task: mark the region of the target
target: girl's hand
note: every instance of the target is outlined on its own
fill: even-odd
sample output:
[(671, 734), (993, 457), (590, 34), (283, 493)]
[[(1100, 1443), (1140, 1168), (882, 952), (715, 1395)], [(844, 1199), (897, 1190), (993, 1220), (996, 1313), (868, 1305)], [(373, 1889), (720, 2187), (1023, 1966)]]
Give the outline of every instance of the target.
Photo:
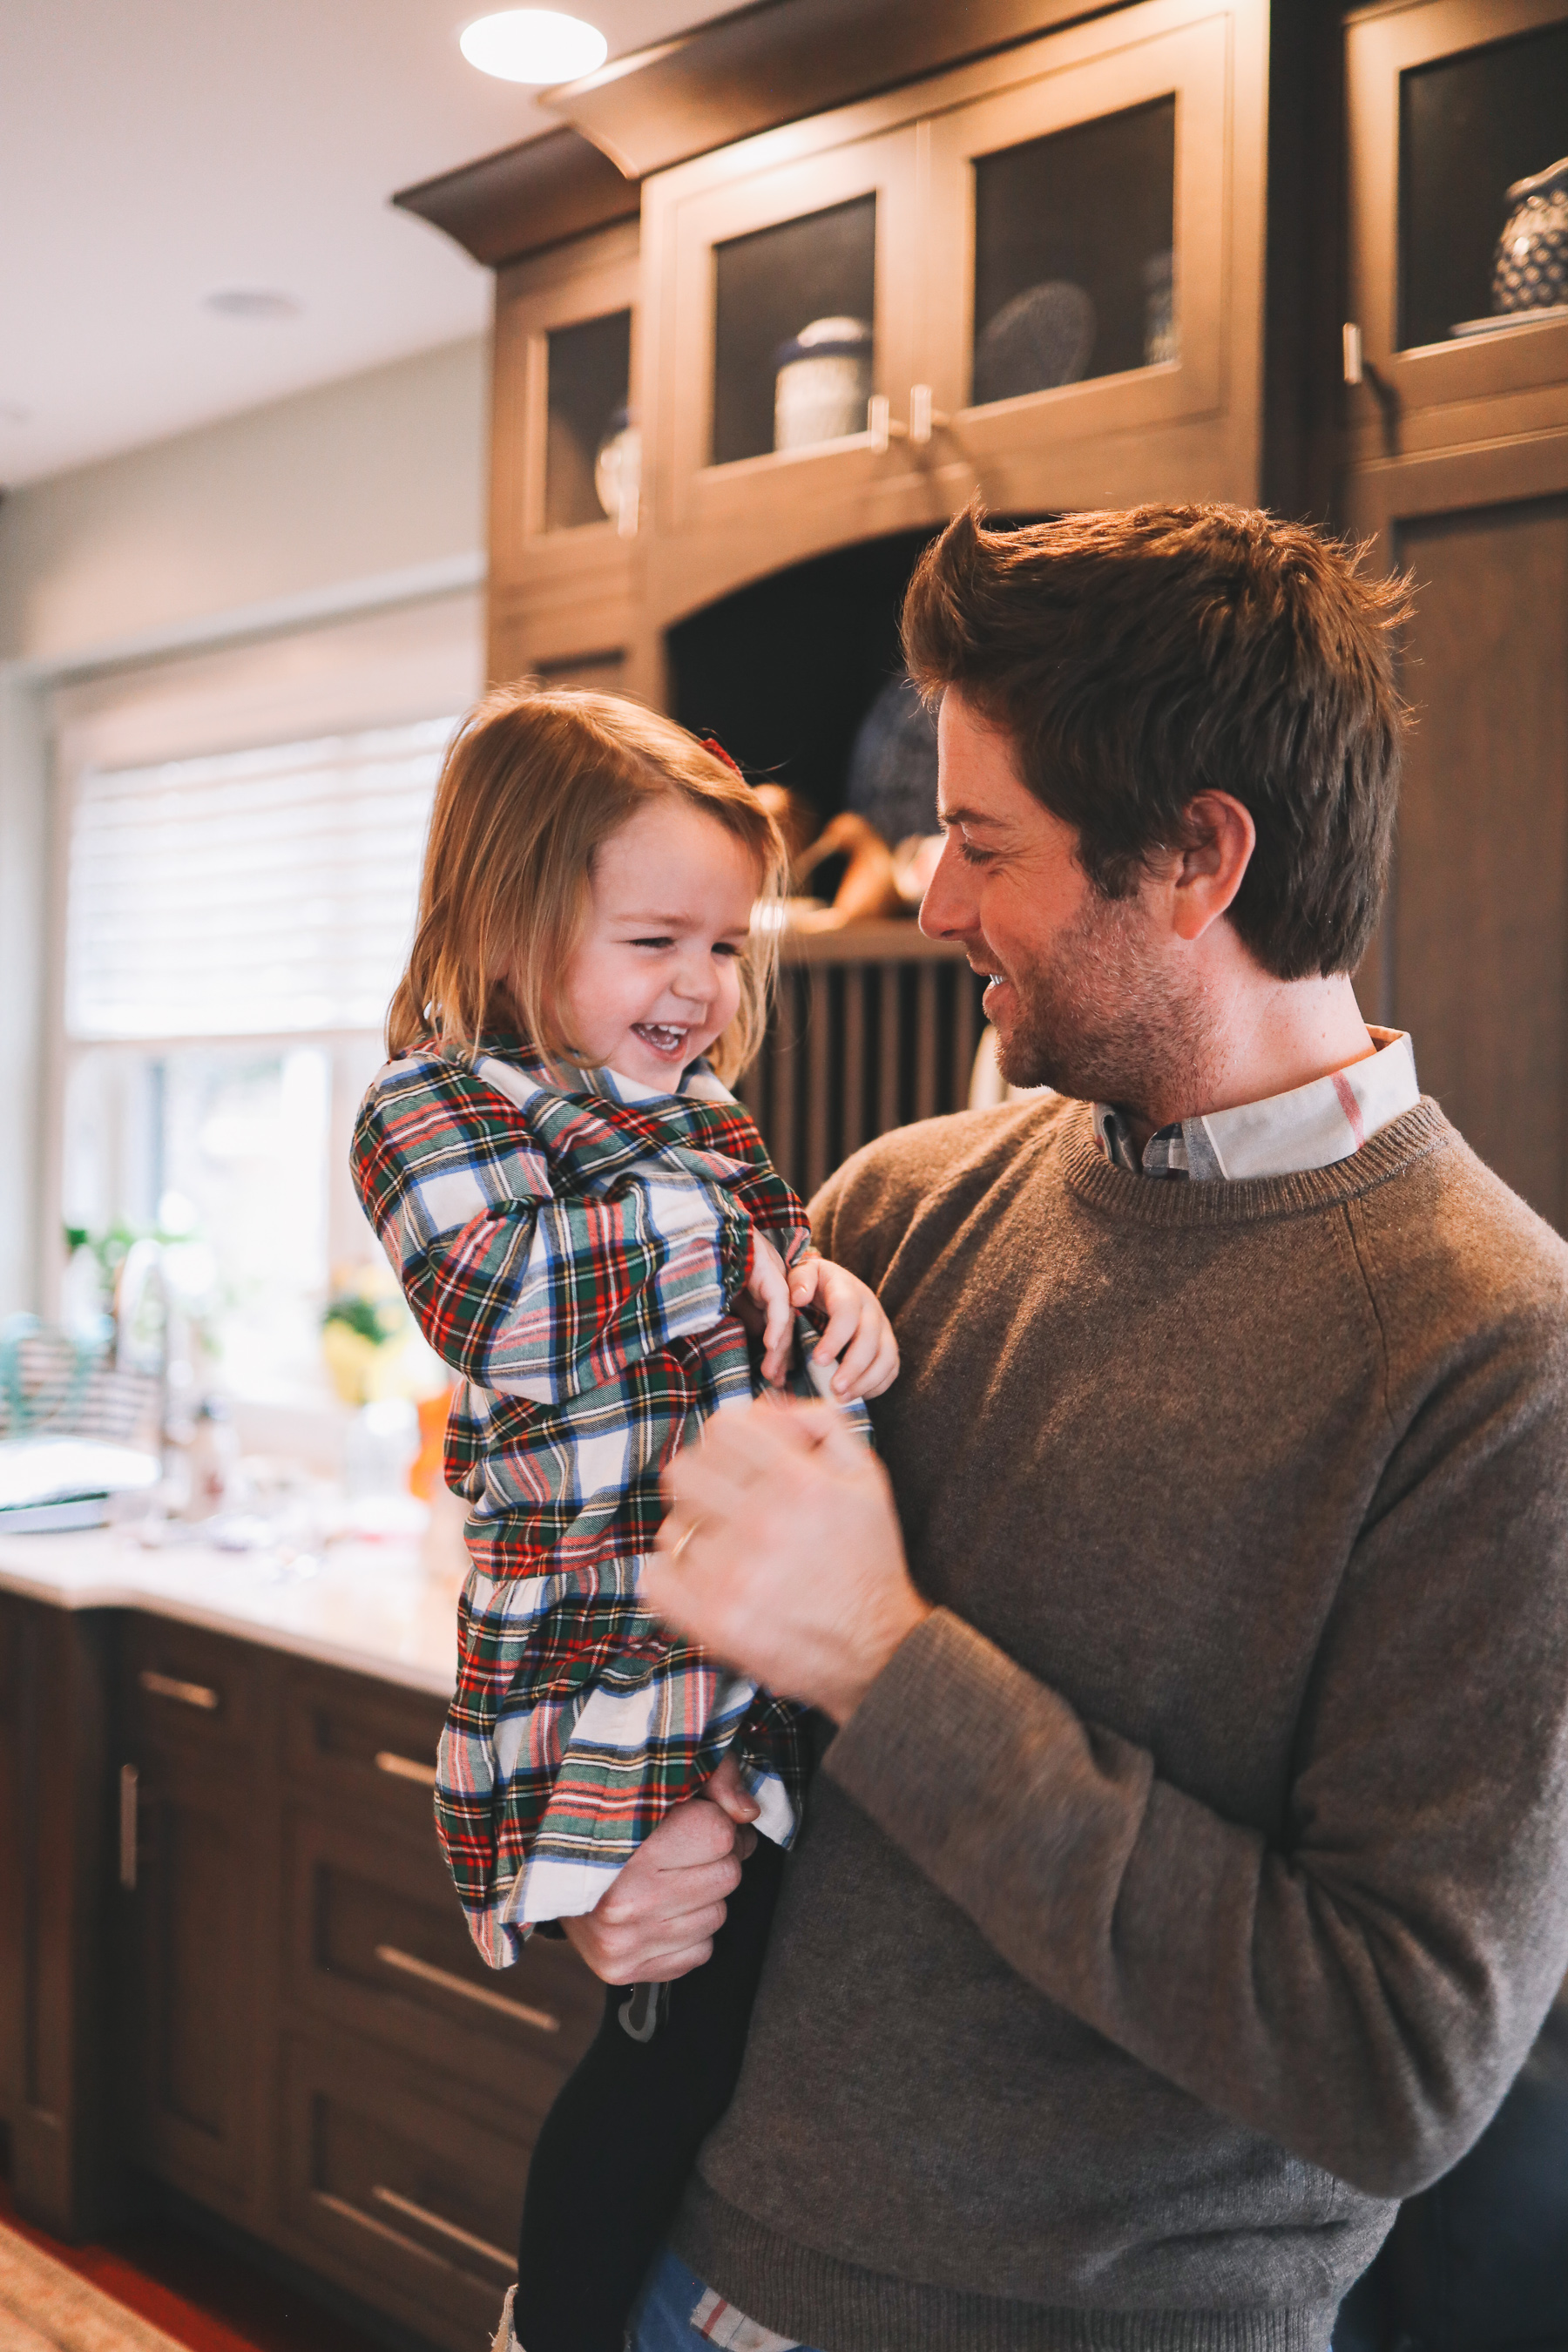
[(790, 1276), (779, 1253), (760, 1232), (752, 1231), (751, 1262), (742, 1291), (734, 1303), (735, 1311), (748, 1332), (763, 1341), (762, 1374), (765, 1383), (782, 1387), (788, 1367), (794, 1328)]
[(879, 1395), (890, 1385), (900, 1370), (900, 1355), (892, 1328), (870, 1287), (842, 1267), (812, 1253), (796, 1262), (789, 1276), (791, 1307), (802, 1308), (815, 1301), (828, 1318), (812, 1356), (813, 1367), (837, 1363), (826, 1392), (838, 1402)]

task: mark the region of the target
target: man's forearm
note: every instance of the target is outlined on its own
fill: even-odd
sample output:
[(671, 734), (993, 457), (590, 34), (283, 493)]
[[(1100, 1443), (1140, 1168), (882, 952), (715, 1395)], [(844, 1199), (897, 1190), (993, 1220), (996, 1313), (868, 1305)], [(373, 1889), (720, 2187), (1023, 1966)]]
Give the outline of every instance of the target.
[[(1393, 1865), (1380, 1886), (1376, 1859), (1300, 1847), (1289, 1855), (1161, 1779), (1147, 1750), (1090, 1724), (968, 1626), (942, 1610), (906, 1641), (826, 1752), (825, 1769), (973, 1921), (1007, 1962), (1053, 2000), (1189, 2093), (1374, 2194), (1405, 2195), (1448, 2168), (1481, 2126), (1523, 2055), (1568, 1953), (1562, 1895), (1538, 1887), (1533, 1923), (1511, 1917), (1508, 1932), (1531, 1958), (1508, 1987), (1502, 2015), (1454, 1983), (1457, 1945), (1484, 1975), (1489, 1926), (1465, 1935), (1440, 1885), (1416, 1892)], [(1497, 1909), (1514, 1906), (1502, 1874), (1489, 1891)]]

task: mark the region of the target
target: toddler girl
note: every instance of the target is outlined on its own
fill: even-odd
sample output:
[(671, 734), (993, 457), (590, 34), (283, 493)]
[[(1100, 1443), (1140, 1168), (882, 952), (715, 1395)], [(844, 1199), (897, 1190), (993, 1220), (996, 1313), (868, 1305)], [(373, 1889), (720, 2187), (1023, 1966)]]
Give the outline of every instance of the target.
[(583, 691), (492, 694), (468, 719), (448, 752), (433, 811), (414, 950), (388, 1015), (389, 1062), (366, 1093), (353, 1140), (355, 1186), (430, 1345), (461, 1377), (448, 1425), (447, 1476), (469, 1502), (458, 1685), (437, 1759), (437, 1822), (476, 1944), (492, 1967), (507, 1966), (533, 1928), (588, 1913), (668, 1810), (700, 1789), (762, 1832), (708, 1962), (673, 1988), (612, 1988), (599, 2037), (547, 2118), (531, 2168), (512, 2326), (527, 2352), (619, 2352), (626, 2309), (670, 2218), (699, 2141), (729, 2102), (784, 1847), (798, 1824), (805, 1764), (800, 1712), (663, 1633), (638, 1601), (638, 1575), (662, 1515), (659, 1470), (712, 1412), (751, 1400), (763, 1382), (826, 1388), (858, 1416), (897, 1370), (893, 1337), (870, 1291), (811, 1252), (805, 1213), (727, 1087), (759, 1044), (777, 929), (751, 931), (752, 905), (782, 895), (784, 849), (769, 814), (725, 756), (637, 705)]

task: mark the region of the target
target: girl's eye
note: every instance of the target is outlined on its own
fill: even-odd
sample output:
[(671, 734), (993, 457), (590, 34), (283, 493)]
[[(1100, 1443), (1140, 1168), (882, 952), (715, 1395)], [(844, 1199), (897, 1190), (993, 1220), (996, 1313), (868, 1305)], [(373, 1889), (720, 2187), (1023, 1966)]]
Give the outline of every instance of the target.
[(732, 942), (720, 941), (715, 943), (713, 952), (718, 955), (732, 959), (740, 957), (743, 951), (741, 946)]
[(666, 950), (673, 945), (673, 940), (668, 936), (633, 939), (630, 944), (637, 947)]

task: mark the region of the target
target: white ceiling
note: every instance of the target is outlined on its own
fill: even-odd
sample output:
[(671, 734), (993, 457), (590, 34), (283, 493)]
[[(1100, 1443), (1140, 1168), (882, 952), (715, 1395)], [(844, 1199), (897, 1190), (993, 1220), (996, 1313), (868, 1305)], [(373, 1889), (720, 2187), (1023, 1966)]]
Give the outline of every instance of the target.
[[(459, 55), (461, 27), (498, 0), (0, 0), (0, 485), (20, 483), (486, 328), (491, 278), (436, 229), (389, 207), (391, 193), (555, 125), (528, 89), (481, 77)], [(565, 0), (607, 35), (612, 58), (722, 12), (708, 0)], [(265, 321), (213, 315), (203, 296), (233, 287), (279, 290), (298, 299), (299, 316)]]

